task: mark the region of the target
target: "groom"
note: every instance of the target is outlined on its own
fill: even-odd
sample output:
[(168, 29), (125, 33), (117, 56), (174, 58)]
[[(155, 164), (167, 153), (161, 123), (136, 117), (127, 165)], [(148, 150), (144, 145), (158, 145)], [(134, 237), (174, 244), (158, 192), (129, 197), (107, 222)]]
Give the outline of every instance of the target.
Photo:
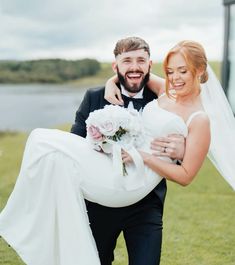
[[(166, 181), (164, 178), (156, 187), (153, 191), (148, 194), (144, 199), (130, 206), (119, 208), (113, 208), (107, 207), (91, 202), (87, 202), (87, 208), (91, 227), (97, 246), (102, 265), (111, 265), (114, 258), (113, 254), (118, 236), (123, 232), (129, 259), (129, 265), (156, 265), (160, 263), (161, 248), (162, 240), (162, 222), (163, 208), (166, 191)], [(119, 85), (124, 103), (124, 107), (133, 107), (140, 111), (147, 103), (153, 100), (156, 96), (153, 92), (148, 89), (147, 84), (149, 77), (151, 65), (149, 45), (142, 39), (137, 37), (128, 37), (117, 42), (114, 50), (115, 60), (113, 64), (113, 70), (117, 73), (119, 81)], [(90, 112), (102, 108), (109, 103), (104, 98), (104, 87), (88, 90), (76, 114), (75, 122), (72, 127), (71, 132), (84, 137), (86, 136), (86, 126), (85, 122)], [(174, 150), (174, 158), (181, 159), (184, 152), (184, 141), (180, 141), (172, 139), (172, 146), (176, 148)], [(167, 150), (163, 147), (164, 142), (160, 143), (156, 140), (152, 142), (152, 146), (156, 151)], [(164, 86), (163, 80), (159, 77), (159, 86)]]

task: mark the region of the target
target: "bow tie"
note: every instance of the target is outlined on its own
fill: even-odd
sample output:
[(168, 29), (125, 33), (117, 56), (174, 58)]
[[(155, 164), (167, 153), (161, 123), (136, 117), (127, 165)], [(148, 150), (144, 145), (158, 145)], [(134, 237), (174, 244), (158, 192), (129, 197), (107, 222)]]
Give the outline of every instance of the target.
[(130, 102), (132, 102), (135, 109), (139, 110), (138, 111), (142, 108), (143, 108), (145, 104), (145, 100), (142, 98), (136, 98), (128, 97), (124, 95), (122, 95), (122, 98), (124, 102), (124, 107), (127, 108)]

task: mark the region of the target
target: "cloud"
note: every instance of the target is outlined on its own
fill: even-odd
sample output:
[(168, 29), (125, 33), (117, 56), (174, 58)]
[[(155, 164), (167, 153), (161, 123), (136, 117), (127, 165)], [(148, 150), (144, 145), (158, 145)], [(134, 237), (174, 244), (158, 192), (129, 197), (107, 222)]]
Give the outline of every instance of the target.
[(118, 39), (128, 36), (139, 36), (144, 38), (150, 43), (154, 58), (161, 59), (163, 54), (176, 42), (183, 39), (194, 39), (200, 41), (208, 51), (210, 56), (221, 60), (222, 52), (223, 30), (223, 7), (220, 0), (200, 0), (189, 2), (185, 0), (163, 1), (165, 0), (150, 0), (146, 1), (138, 0), (133, 1), (119, 0), (98, 0), (100, 1), (88, 0), (84, 1), (80, 0), (34, 0), (23, 0), (19, 1), (15, 0), (2, 0), (0, 6), (1, 23), (0, 32), (1, 37), (0, 50), (0, 59), (22, 59), (56, 57), (69, 58), (77, 58), (92, 57), (101, 60), (112, 60), (113, 56), (112, 53), (114, 45)]

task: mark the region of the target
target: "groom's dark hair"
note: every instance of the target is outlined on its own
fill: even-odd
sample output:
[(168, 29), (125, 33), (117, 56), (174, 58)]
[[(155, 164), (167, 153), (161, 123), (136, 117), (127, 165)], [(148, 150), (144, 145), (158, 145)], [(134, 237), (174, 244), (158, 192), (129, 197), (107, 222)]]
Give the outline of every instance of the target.
[(149, 55), (150, 57), (150, 50), (149, 46), (146, 42), (146, 41), (138, 37), (128, 37), (123, 39), (122, 39), (117, 42), (115, 48), (113, 52), (114, 52), (115, 57), (116, 57), (124, 52), (134, 51), (135, 50), (144, 49)]

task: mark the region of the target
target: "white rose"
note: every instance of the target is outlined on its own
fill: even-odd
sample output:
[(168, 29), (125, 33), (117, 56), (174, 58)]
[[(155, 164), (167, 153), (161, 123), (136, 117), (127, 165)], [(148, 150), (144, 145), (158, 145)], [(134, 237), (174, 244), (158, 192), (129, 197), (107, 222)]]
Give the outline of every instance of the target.
[(101, 123), (99, 127), (101, 134), (102, 134), (106, 136), (114, 136), (117, 131), (119, 128), (119, 124), (114, 120), (109, 119), (109, 120), (106, 119), (102, 124)]

